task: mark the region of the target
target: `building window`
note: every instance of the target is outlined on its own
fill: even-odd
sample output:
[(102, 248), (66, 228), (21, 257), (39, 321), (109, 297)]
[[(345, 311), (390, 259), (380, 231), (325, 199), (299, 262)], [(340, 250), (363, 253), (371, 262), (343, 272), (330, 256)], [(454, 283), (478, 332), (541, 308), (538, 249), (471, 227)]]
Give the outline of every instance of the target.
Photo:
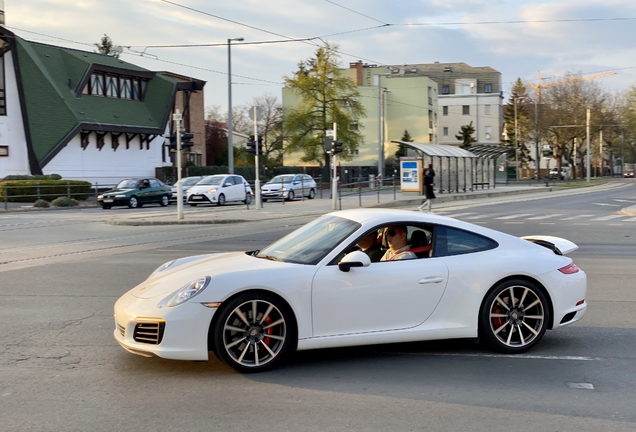
[(485, 107), (485, 115), (490, 115), (491, 113), (491, 105), (487, 105), (483, 106)]
[(350, 123), (349, 126), (349, 130), (352, 131), (357, 131), (359, 130), (359, 126), (358, 123)]
[(442, 86), (442, 94), (449, 94), (449, 86), (450, 85), (446, 84)]
[(444, 128), (443, 126), (443, 136), (448, 136), (449, 129), (447, 129), (449, 128), (445, 126)]
[(429, 134), (429, 143), (433, 143), (433, 135), (431, 134)]
[(443, 116), (448, 116), (448, 106), (443, 106), (442, 108), (443, 112)]
[(492, 93), (492, 84), (488, 83), (489, 84), (485, 84), (485, 93)]
[(108, 74), (97, 71), (91, 74), (89, 82), (82, 91), (83, 94), (97, 96), (104, 96), (112, 98), (117, 98), (141, 101), (144, 95), (148, 80), (144, 78), (112, 74)]
[[(6, 96), (5, 75), (4, 56), (1, 56), (0, 59), (0, 116), (7, 116), (6, 107)], [(8, 147), (7, 149), (7, 156), (8, 154)]]
[(486, 139), (490, 139), (491, 138), (492, 128), (491, 126), (485, 126), (485, 135)]
[(462, 108), (462, 114), (465, 115), (470, 115), (470, 106), (468, 105), (463, 105)]

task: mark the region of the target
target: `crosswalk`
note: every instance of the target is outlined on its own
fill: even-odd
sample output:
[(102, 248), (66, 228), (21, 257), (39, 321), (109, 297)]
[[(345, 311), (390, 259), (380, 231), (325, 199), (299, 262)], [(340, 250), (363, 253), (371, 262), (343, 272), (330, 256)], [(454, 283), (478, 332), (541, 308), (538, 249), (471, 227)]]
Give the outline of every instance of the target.
[(459, 212), (444, 211), (434, 212), (441, 215), (467, 221), (473, 221), (477, 222), (489, 220), (496, 220), (505, 222), (526, 221), (548, 222), (557, 221), (590, 222), (627, 222), (632, 223), (636, 222), (636, 217), (629, 216), (618, 214), (603, 215), (595, 214), (583, 214), (569, 215), (561, 213), (545, 214), (517, 213), (510, 214), (498, 213)]

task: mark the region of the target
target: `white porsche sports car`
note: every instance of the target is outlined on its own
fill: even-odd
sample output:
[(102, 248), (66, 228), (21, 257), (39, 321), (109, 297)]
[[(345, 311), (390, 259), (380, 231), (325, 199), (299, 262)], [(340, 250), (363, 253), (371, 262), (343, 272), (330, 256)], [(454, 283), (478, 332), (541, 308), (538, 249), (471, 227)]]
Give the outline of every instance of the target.
[[(539, 342), (547, 329), (555, 329), (579, 320), (586, 310), (586, 275), (565, 254), (578, 248), (574, 243), (561, 238), (541, 236), (519, 238), (483, 227), (433, 214), (399, 210), (359, 209), (329, 213), (307, 224), (260, 251), (213, 254), (182, 258), (163, 264), (143, 282), (121, 297), (115, 304), (115, 339), (127, 350), (135, 354), (185, 360), (207, 360), (211, 350), (223, 361), (240, 372), (262, 371), (278, 364), (290, 351), (334, 347), (456, 338), (479, 338), (498, 351), (512, 354), (524, 352)], [(408, 244), (400, 249), (409, 259), (377, 260), (386, 248), (401, 246), (386, 240), (397, 232)], [(363, 240), (369, 237), (372, 244), (368, 250)], [(380, 250), (380, 254), (369, 254), (371, 248)]]

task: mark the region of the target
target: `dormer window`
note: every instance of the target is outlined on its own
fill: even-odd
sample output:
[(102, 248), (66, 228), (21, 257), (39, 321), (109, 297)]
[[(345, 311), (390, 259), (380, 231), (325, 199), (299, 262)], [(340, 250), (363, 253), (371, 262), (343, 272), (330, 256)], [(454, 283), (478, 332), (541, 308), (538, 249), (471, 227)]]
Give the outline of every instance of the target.
[(142, 101), (149, 79), (107, 72), (95, 71), (91, 75), (89, 81), (83, 89), (82, 94), (96, 96), (103, 96), (113, 98)]

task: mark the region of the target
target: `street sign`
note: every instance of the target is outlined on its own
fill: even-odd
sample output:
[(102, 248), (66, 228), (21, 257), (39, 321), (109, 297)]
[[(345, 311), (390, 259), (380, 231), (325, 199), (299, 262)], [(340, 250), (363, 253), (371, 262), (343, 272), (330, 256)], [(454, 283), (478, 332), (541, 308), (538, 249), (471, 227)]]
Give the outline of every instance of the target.
[(329, 137), (333, 137), (334, 135), (334, 131), (332, 130), (326, 130), (326, 136)]
[(176, 113), (174, 113), (172, 117), (173, 121), (181, 121), (182, 119), (182, 114), (178, 112)]
[(261, 107), (256, 106), (249, 109), (249, 116), (250, 120), (254, 121), (255, 120), (254, 115), (255, 110), (256, 112), (256, 121), (258, 121), (262, 120), (263, 116), (263, 111)]

